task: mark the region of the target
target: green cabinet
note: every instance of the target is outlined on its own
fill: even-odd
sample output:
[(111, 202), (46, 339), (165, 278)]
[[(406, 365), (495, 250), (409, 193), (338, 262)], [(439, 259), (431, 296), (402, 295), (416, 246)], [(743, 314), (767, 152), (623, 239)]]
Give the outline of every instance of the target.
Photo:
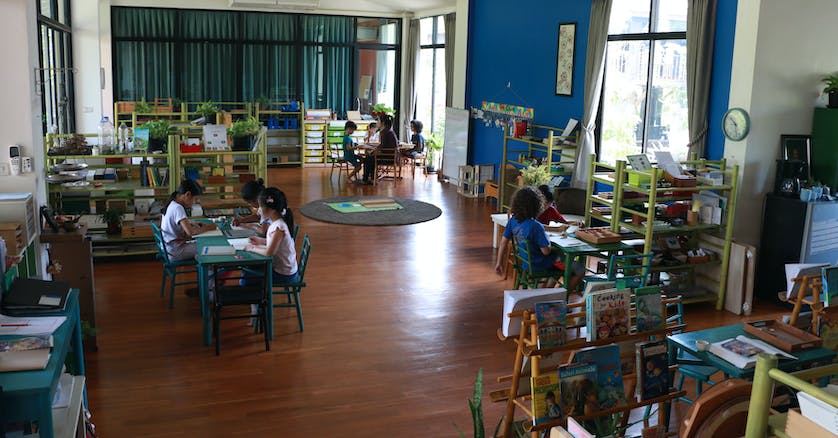
[(811, 170), (812, 178), (834, 189), (838, 188), (838, 109), (822, 108), (815, 108), (812, 133), (813, 138), (812, 145)]

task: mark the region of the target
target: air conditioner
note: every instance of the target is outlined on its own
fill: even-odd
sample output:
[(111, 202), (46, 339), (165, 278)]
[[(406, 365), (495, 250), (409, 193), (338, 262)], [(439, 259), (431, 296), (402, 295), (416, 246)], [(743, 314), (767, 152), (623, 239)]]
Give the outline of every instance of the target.
[(320, 0), (229, 0), (229, 7), (246, 7), (269, 8), (292, 10), (316, 10), (320, 5)]

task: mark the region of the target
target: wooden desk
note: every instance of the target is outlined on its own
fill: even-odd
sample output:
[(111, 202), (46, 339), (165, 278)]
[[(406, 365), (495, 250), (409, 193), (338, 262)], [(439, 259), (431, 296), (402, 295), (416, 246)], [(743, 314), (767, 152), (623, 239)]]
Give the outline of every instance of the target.
[[(212, 344), (211, 321), (211, 312), (209, 307), (208, 290), (210, 278), (209, 271), (214, 266), (235, 266), (250, 262), (255, 263), (268, 263), (272, 273), (272, 258), (254, 253), (240, 250), (234, 255), (211, 256), (201, 255), (204, 247), (211, 246), (229, 246), (228, 238), (221, 236), (210, 236), (206, 237), (196, 236), (197, 250), (197, 263), (200, 304), (202, 311), (204, 344), (208, 346)], [(269, 338), (273, 340), (273, 312), (272, 293), (268, 298), (268, 303), (271, 314), (269, 320)], [(267, 280), (272, 282), (272, 277)]]
[(79, 309), (79, 290), (73, 289), (68, 296), (65, 310), (47, 314), (41, 314), (37, 316), (66, 316), (67, 320), (53, 333), (54, 346), (46, 367), (42, 370), (7, 372), (0, 373), (0, 385), (3, 389), (2, 395), (5, 421), (13, 422), (22, 421), (39, 421), (41, 438), (53, 438), (55, 429), (62, 426), (53, 422), (52, 401), (65, 361), (69, 355), (71, 371), (78, 376), (83, 376), (85, 372), (82, 342), (82, 336)]
[[(713, 343), (743, 335), (753, 338), (750, 334), (744, 331), (742, 323), (734, 325), (726, 326), (668, 336), (670, 366), (678, 362), (677, 357), (678, 350), (682, 349), (700, 360), (701, 364), (716, 367), (728, 375), (738, 378), (753, 379), (755, 368), (741, 369), (713, 354), (708, 351), (697, 351), (696, 340), (704, 340)], [(831, 363), (837, 352), (822, 348), (817, 348), (798, 352), (790, 353), (799, 359), (794, 360), (786, 359), (779, 359), (778, 368), (785, 371), (793, 371), (818, 365)], [(695, 365), (694, 361), (684, 363)]]

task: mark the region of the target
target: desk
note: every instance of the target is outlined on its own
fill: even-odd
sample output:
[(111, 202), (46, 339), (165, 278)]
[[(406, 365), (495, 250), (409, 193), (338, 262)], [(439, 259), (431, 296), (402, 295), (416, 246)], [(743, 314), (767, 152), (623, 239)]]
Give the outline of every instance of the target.
[(593, 244), (587, 243), (580, 245), (568, 246), (564, 246), (558, 243), (560, 239), (558, 235), (552, 233), (548, 233), (551, 242), (551, 246), (561, 251), (564, 255), (565, 272), (564, 273), (564, 284), (568, 286), (572, 273), (572, 264), (575, 259), (586, 256), (593, 255), (611, 254), (633, 250), (632, 246), (622, 242), (602, 244)]
[[(490, 215), (493, 225), (493, 248), (497, 248), (499, 237), (499, 228), (505, 228), (508, 222), (508, 213), (499, 213)], [(569, 214), (563, 214), (562, 216), (569, 222), (584, 222), (584, 216), (573, 215)], [(551, 226), (544, 227), (549, 231)]]
[[(708, 351), (698, 351), (695, 342), (700, 339), (713, 343), (743, 335), (753, 337), (744, 330), (742, 323), (734, 325), (726, 326), (668, 336), (670, 365), (677, 363), (677, 351), (681, 349), (700, 360), (702, 365), (710, 365), (719, 369), (728, 375), (738, 378), (753, 379), (755, 368), (741, 369), (733, 365)], [(817, 363), (822, 364), (830, 363), (837, 354), (833, 351), (822, 348), (818, 348), (797, 352), (791, 354), (799, 359), (794, 360), (786, 359), (779, 359), (778, 368), (784, 371), (792, 371), (810, 367)], [(696, 364), (695, 360), (683, 363)]]
[(39, 421), (41, 438), (52, 438), (56, 426), (53, 421), (52, 401), (65, 360), (70, 355), (70, 363), (76, 375), (85, 375), (83, 354), (81, 324), (79, 309), (79, 290), (73, 289), (68, 296), (65, 310), (47, 314), (39, 314), (39, 316), (66, 316), (67, 320), (53, 333), (54, 346), (46, 367), (42, 370), (7, 372), (0, 373), (0, 384), (3, 388), (4, 419), (11, 422), (22, 421)]
[[(200, 235), (196, 237), (197, 249), (197, 262), (199, 293), (203, 324), (204, 344), (208, 346), (212, 344), (211, 323), (211, 314), (208, 297), (209, 271), (212, 266), (235, 266), (250, 262), (254, 263), (267, 261), (269, 265), (269, 271), (272, 272), (272, 258), (254, 253), (240, 250), (234, 255), (227, 255), (209, 256), (201, 255), (203, 248), (207, 246), (229, 246), (228, 238), (221, 236), (212, 236), (202, 237)], [(273, 312), (272, 294), (269, 294), (268, 301), (271, 314), (269, 320), (269, 338), (273, 339)], [(272, 277), (267, 280), (272, 282)]]

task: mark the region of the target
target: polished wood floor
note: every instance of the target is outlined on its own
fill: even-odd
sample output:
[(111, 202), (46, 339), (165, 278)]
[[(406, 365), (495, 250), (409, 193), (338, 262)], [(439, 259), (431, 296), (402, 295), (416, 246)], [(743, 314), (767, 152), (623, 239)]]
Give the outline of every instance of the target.
[[(300, 333), (290, 310), (277, 311), (277, 335), (270, 352), (265, 352), (262, 340), (239, 320), (222, 321), (222, 356), (201, 344), (201, 321), (197, 301), (178, 290), (173, 311), (159, 295), (160, 264), (150, 260), (97, 262), (95, 268), (99, 330), (99, 352), (87, 354), (89, 401), (101, 437), (249, 436), (282, 437), (339, 437), (374, 436), (403, 437), (456, 436), (455, 425), (470, 431), (469, 398), (476, 371), (483, 367), (487, 392), (500, 386), (493, 379), (512, 370), (512, 343), (501, 343), (495, 335), (501, 319), (502, 291), (510, 285), (493, 273), (490, 207), (485, 201), (458, 197), (456, 188), (417, 173), (417, 178), (371, 186), (338, 185), (321, 169), (283, 169), (270, 171), (269, 183), (285, 191), (293, 207), (325, 197), (353, 194), (399, 196), (432, 203), (444, 210), (441, 217), (427, 223), (396, 227), (355, 227), (319, 223), (297, 215), (303, 233), (310, 234), (313, 247), (303, 299), (305, 333)], [(694, 305), (686, 310), (691, 330), (739, 321), (734, 315)], [(487, 430), (492, 431), (501, 414), (502, 407), (484, 399)], [(755, 312), (763, 314), (779, 310), (757, 306)]]

